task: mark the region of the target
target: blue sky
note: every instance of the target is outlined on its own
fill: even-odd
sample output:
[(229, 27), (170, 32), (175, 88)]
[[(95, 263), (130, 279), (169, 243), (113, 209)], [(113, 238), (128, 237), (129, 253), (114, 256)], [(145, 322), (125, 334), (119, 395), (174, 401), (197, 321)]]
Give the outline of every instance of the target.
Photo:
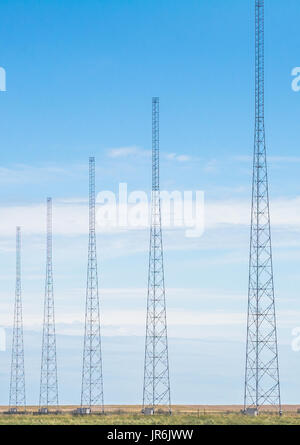
[[(127, 182), (129, 190), (149, 190), (151, 183), (151, 96), (161, 96), (161, 187), (166, 190), (204, 190), (206, 203), (206, 231), (200, 239), (186, 239), (183, 231), (164, 230), (165, 266), (169, 320), (172, 397), (174, 403), (238, 403), (242, 401), (248, 266), (249, 227), (254, 117), (254, 0), (173, 1), (79, 0), (58, 1), (6, 0), (1, 3), (0, 64), (7, 72), (7, 92), (0, 94), (1, 155), (0, 170), (0, 233), (1, 299), (0, 324), (7, 328), (7, 352), (0, 352), (0, 405), (8, 401), (10, 330), (13, 312), (15, 252), (15, 225), (21, 225), (23, 236), (23, 293), (28, 401), (35, 404), (38, 394), (45, 258), (45, 196), (52, 196), (54, 205), (54, 271), (61, 403), (75, 403), (79, 401), (87, 251), (87, 199), (88, 156), (95, 155), (97, 167), (97, 190), (117, 191), (119, 182)], [(266, 119), (273, 232), (275, 277), (281, 357), (283, 403), (298, 403), (300, 392), (295, 391), (300, 355), (291, 349), (292, 330), (300, 324), (299, 234), (300, 230), (300, 203), (298, 135), (300, 106), (300, 94), (291, 90), (291, 70), (299, 65), (299, 0), (266, 0)], [(140, 403), (142, 390), (144, 317), (146, 301), (148, 230), (107, 232), (98, 229), (98, 248), (103, 329), (103, 356), (106, 403)], [(69, 384), (71, 374), (78, 387), (77, 393)]]

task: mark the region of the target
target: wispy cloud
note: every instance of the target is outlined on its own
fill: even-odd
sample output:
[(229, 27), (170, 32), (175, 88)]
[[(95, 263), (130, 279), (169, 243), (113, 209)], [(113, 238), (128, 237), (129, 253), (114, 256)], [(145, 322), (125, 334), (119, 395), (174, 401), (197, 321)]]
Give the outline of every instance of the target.
[(150, 150), (146, 150), (138, 146), (128, 146), (130, 147), (125, 147), (113, 148), (108, 150), (108, 156), (111, 158), (126, 158), (132, 156), (148, 156), (152, 155)]
[[(250, 206), (248, 200), (227, 200), (221, 201), (211, 201), (206, 204), (206, 223), (209, 228), (217, 225), (249, 225), (250, 217)], [(271, 218), (273, 227), (295, 227), (300, 228), (300, 197), (294, 198), (280, 198), (271, 201)]]
[(217, 159), (213, 159), (209, 161), (204, 165), (204, 171), (207, 173), (216, 173), (218, 169)]
[[(125, 158), (135, 156), (143, 157), (147, 157), (151, 156), (152, 151), (143, 148), (138, 146), (130, 146), (126, 147), (113, 148), (108, 150), (108, 156), (113, 159), (120, 158)], [(191, 161), (196, 158), (186, 154), (168, 153), (162, 152), (161, 155), (163, 159), (182, 163)]]
[(66, 172), (62, 169), (54, 167), (35, 167), (24, 165), (16, 165), (10, 168), (0, 167), (0, 183), (9, 184), (28, 183), (37, 182), (43, 180), (47, 177), (53, 178), (53, 176), (61, 175)]
[[(272, 163), (300, 163), (300, 157), (296, 156), (268, 156), (268, 161)], [(247, 163), (252, 161), (252, 157), (250, 156), (237, 156), (233, 158), (235, 161), (242, 162), (247, 162)]]
[[(15, 234), (15, 227), (21, 224), (26, 234), (44, 234), (45, 228), (45, 203), (40, 204), (15, 206), (4, 206), (0, 207), (0, 232), (2, 236), (10, 236)], [(205, 225), (206, 229), (210, 229), (225, 226), (249, 226), (250, 218), (250, 205), (248, 199), (234, 199), (230, 200), (216, 200), (206, 201), (205, 206)], [(86, 199), (76, 198), (72, 199), (61, 199), (53, 204), (54, 225), (53, 228), (55, 233), (61, 235), (78, 235), (87, 233), (88, 225), (88, 204)], [(300, 197), (294, 198), (281, 198), (271, 201), (272, 226), (280, 228), (290, 227), (294, 229), (300, 229)], [(127, 227), (98, 227), (100, 232), (116, 233), (123, 232)], [(167, 213), (163, 215), (163, 220), (168, 221), (170, 216), (168, 209), (163, 207)], [(148, 223), (141, 228), (148, 229)]]
[[(245, 314), (234, 310), (225, 311), (215, 308), (209, 308), (203, 309), (195, 308), (195, 304), (200, 305), (206, 303), (208, 296), (211, 306), (219, 304), (222, 308), (222, 300), (228, 302), (231, 296), (226, 293), (222, 296), (200, 289), (167, 289), (168, 303), (168, 323), (170, 337), (197, 338), (202, 336), (205, 328), (209, 327), (214, 328), (245, 326)], [(101, 321), (103, 335), (113, 336), (144, 335), (146, 316), (146, 289), (127, 288), (123, 289), (100, 289), (101, 305)], [(85, 293), (84, 289), (72, 289), (72, 292), (56, 293), (56, 325), (58, 334), (75, 335), (83, 335), (84, 327), (84, 303)], [(24, 326), (26, 330), (41, 331), (42, 325), (42, 295), (31, 291), (30, 296), (24, 295), (26, 302), (24, 309)], [(11, 308), (11, 301), (7, 301), (6, 295), (0, 316), (0, 326), (11, 327), (13, 319)], [(69, 305), (67, 300), (72, 297), (72, 309)], [(184, 308), (182, 301), (184, 294)], [(237, 296), (233, 296), (234, 301)], [(40, 304), (36, 305), (38, 300)]]
[(76, 163), (67, 166), (65, 165), (58, 165), (54, 163), (46, 163), (48, 164), (37, 165), (15, 164), (8, 167), (0, 166), (0, 184), (5, 184), (9, 185), (18, 184), (40, 184), (46, 181), (52, 181), (65, 180), (66, 176), (71, 177), (76, 176), (78, 179), (78, 174), (82, 172), (86, 172), (88, 168), (88, 163), (84, 164)]
[(167, 153), (165, 154), (164, 155), (165, 159), (172, 161), (183, 162), (188, 162), (192, 160), (192, 157), (188, 155), (179, 155), (175, 153)]
[[(230, 295), (226, 294), (213, 297), (212, 293), (199, 289), (167, 289), (168, 307), (168, 329), (170, 337), (191, 338), (201, 338), (209, 336), (216, 338), (233, 337), (233, 330), (238, 330), (243, 340), (246, 321), (246, 312), (242, 311), (241, 304), (233, 306), (229, 309), (224, 308), (224, 301), (228, 304)], [(101, 319), (103, 336), (144, 336), (146, 311), (146, 289), (104, 289), (100, 288), (101, 300)], [(84, 329), (84, 300), (85, 294), (84, 289), (72, 293), (72, 309), (67, 304), (61, 305), (62, 296), (57, 293), (56, 321), (57, 333), (67, 335), (83, 335)], [(40, 332), (42, 327), (42, 295), (31, 294), (31, 302), (27, 299), (24, 314), (24, 329)], [(299, 324), (300, 312), (285, 309), (277, 312), (281, 328), (291, 329)], [(0, 316), (0, 325), (8, 328), (12, 326), (13, 316), (10, 302), (4, 302)], [(131, 308), (124, 307), (131, 295), (136, 300)], [(245, 292), (245, 296), (241, 296), (246, 304), (247, 297)], [(209, 301), (209, 308), (203, 305)], [(143, 303), (143, 307), (139, 304), (138, 299)], [(184, 294), (184, 308), (182, 299)], [(39, 301), (39, 306), (35, 303)]]

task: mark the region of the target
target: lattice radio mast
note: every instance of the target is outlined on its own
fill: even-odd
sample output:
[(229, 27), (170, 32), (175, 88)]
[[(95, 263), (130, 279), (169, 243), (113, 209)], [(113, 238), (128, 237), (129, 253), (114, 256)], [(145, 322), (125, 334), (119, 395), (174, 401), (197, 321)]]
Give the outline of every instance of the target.
[(167, 331), (166, 306), (164, 276), (163, 253), (161, 218), (160, 185), (159, 180), (159, 98), (155, 97), (152, 100), (152, 203), (151, 218), (150, 241), (149, 264), (147, 308), (146, 334), (144, 372), (143, 403), (143, 412), (146, 414), (153, 414), (158, 411), (158, 408), (165, 409), (171, 414), (169, 367)]
[(244, 403), (245, 412), (258, 411), (265, 405), (273, 405), (281, 412), (277, 337), (273, 275), (269, 203), (268, 181), (266, 152), (264, 116), (264, 0), (255, 0), (255, 46), (256, 50), (255, 73), (256, 80), (255, 97), (255, 139), (253, 173), (252, 210), (250, 248), (249, 286), (248, 305), (247, 342)]
[(21, 288), (21, 228), (17, 226), (16, 231), (16, 284), (15, 293), (14, 316), (12, 351), (11, 369), (10, 392), (9, 401), (10, 413), (18, 413), (19, 406), (26, 410), (25, 385), (24, 355), (23, 332), (22, 307)]
[(47, 242), (46, 265), (45, 297), (44, 302), (44, 317), (43, 328), (42, 351), (41, 373), (40, 388), (40, 395), (39, 404), (41, 413), (47, 413), (50, 406), (58, 407), (58, 389), (57, 370), (56, 347), (55, 318), (53, 284), (52, 257), (52, 199), (47, 197)]
[(85, 327), (84, 344), (81, 401), (81, 414), (90, 414), (92, 407), (99, 406), (100, 410), (104, 414), (103, 382), (102, 367), (101, 336), (100, 333), (100, 311), (99, 306), (98, 281), (96, 243), (95, 218), (95, 157), (89, 158), (89, 234), (88, 257), (87, 283), (86, 298)]

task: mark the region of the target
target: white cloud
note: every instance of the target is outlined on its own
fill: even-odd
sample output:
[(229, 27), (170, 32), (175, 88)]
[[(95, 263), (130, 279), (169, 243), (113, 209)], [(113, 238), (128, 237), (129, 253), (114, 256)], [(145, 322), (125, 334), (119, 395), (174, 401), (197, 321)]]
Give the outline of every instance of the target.
[[(215, 227), (219, 225), (237, 225), (249, 226), (250, 222), (250, 213), (251, 209), (249, 200), (226, 200), (222, 201), (212, 201), (206, 203), (206, 227)], [(279, 198), (271, 201), (270, 205), (271, 213), (271, 221), (273, 227), (291, 227), (300, 229), (300, 197), (294, 198)]]
[[(11, 236), (15, 234), (15, 227), (18, 225), (22, 227), (23, 234), (45, 234), (46, 208), (46, 204), (38, 204), (40, 205), (16, 206), (0, 207), (0, 230), (1, 236)], [(74, 235), (83, 233), (87, 233), (88, 221), (88, 212), (84, 209), (82, 205), (58, 205), (53, 205), (53, 229), (56, 234), (61, 235)]]
[[(137, 146), (130, 146), (128, 147), (124, 147), (109, 149), (108, 152), (108, 156), (111, 158), (126, 158), (132, 156), (148, 157), (151, 156), (152, 150), (147, 150), (141, 147)], [(166, 153), (162, 152), (161, 156), (165, 159), (171, 161), (182, 162), (187, 162), (192, 160), (192, 157), (188, 155), (182, 154), (170, 153)]]
[(179, 155), (175, 153), (167, 153), (165, 154), (164, 155), (165, 159), (172, 161), (183, 162), (187, 162), (192, 160), (192, 157), (188, 155)]
[(48, 165), (31, 166), (24, 164), (16, 164), (9, 168), (0, 166), (0, 183), (5, 184), (28, 184), (37, 183), (39, 184), (45, 181), (51, 181), (59, 179), (65, 179), (66, 175), (78, 175), (78, 172), (81, 171), (87, 170), (87, 165), (79, 164), (74, 164), (70, 166), (63, 166), (49, 163)]
[(65, 204), (82, 204), (87, 205), (89, 201), (89, 199), (87, 198), (77, 197), (73, 197), (75, 198), (62, 198), (56, 199), (57, 204), (58, 203)]
[[(168, 329), (169, 337), (192, 338), (201, 338), (205, 337), (224, 338), (228, 335), (231, 339), (233, 331), (239, 332), (242, 340), (245, 334), (246, 318), (246, 312), (214, 310), (201, 309), (201, 302), (199, 302), (198, 308), (193, 310), (188, 310), (184, 308), (175, 308), (168, 304), (167, 316), (168, 318)], [(144, 336), (145, 331), (146, 313), (146, 309), (101, 309), (101, 322), (102, 334), (105, 336)], [(72, 335), (83, 335), (84, 327), (84, 305), (82, 305), (82, 310), (62, 313), (56, 310), (56, 327), (57, 334)], [(290, 311), (286, 310), (277, 312), (278, 325), (283, 329), (287, 329), (292, 330), (294, 327), (299, 326), (300, 318), (300, 312)], [(29, 313), (28, 308), (24, 315), (24, 329), (37, 332), (41, 332), (42, 326), (42, 311), (40, 310), (38, 314), (33, 312)], [(10, 316), (2, 312), (0, 315), (0, 326), (7, 328), (11, 327), (12, 320), (10, 307)]]
[[(20, 224), (25, 234), (45, 234), (46, 204), (34, 204), (25, 206), (4, 206), (0, 207), (0, 230), (1, 236), (14, 236), (16, 226)], [(85, 199), (79, 199), (60, 200), (53, 203), (53, 230), (56, 235), (86, 235), (88, 228), (88, 204)], [(206, 201), (205, 206), (205, 224), (206, 230), (224, 226), (249, 226), (250, 222), (250, 205), (249, 200), (241, 200), (234, 200)], [(271, 202), (271, 219), (273, 227), (300, 230), (300, 197), (287, 199), (283, 198), (276, 199)], [(120, 233), (126, 231), (126, 227), (121, 229), (100, 227), (99, 232)], [(168, 220), (170, 216), (167, 212), (163, 219)], [(146, 224), (144, 228), (149, 227)]]
[(217, 161), (214, 159), (211, 160), (205, 164), (204, 169), (205, 172), (208, 173), (213, 173), (217, 172)]
[[(137, 146), (129, 146), (127, 147), (122, 147), (110, 149), (108, 151), (108, 156), (112, 158), (123, 158), (131, 156), (151, 156), (151, 150), (147, 150), (141, 147)], [(201, 159), (185, 154), (179, 154), (175, 152), (168, 153), (162, 152), (161, 155), (164, 159), (171, 161), (182, 162), (180, 163), (195, 161)], [(300, 163), (300, 156), (268, 156), (268, 161), (275, 164), (296, 163)], [(208, 173), (213, 173), (217, 171), (217, 164), (218, 164), (216, 159), (212, 159), (205, 162), (203, 170)], [(243, 162), (251, 164), (252, 160), (252, 156), (242, 155), (233, 157), (233, 160), (239, 162)]]
[[(168, 307), (168, 326), (171, 336), (178, 336), (179, 328), (181, 332), (180, 335), (186, 337), (191, 337), (195, 336), (195, 327), (220, 327), (241, 325), (245, 325), (245, 314), (241, 313), (194, 310), (178, 309)], [(106, 309), (101, 310), (101, 321), (102, 331), (104, 335), (144, 335), (146, 316), (146, 308), (142, 309)], [(82, 304), (82, 310), (77, 312), (73, 310), (64, 313), (60, 313), (56, 310), (56, 329), (58, 334), (79, 334), (83, 332), (84, 320), (84, 307)], [(28, 330), (40, 331), (42, 327), (42, 313), (40, 309), (39, 313), (32, 312), (29, 314), (28, 309), (24, 315), (24, 328)], [(13, 317), (4, 316), (3, 311), (0, 315), (0, 325), (6, 327), (11, 327), (11, 322), (7, 321)], [(191, 336), (190, 330), (194, 333)]]
[[(300, 161), (300, 157), (296, 156), (267, 156), (267, 160), (272, 163), (299, 163)], [(235, 159), (234, 160), (241, 162), (250, 162), (252, 161), (252, 157), (250, 156), (237, 156), (233, 158)]]
[(122, 147), (110, 149), (108, 151), (108, 156), (112, 158), (125, 158), (131, 156), (147, 156), (151, 155), (151, 151), (150, 150), (146, 150), (140, 147), (136, 146), (130, 146), (128, 147)]
[[(244, 341), (245, 333), (247, 296), (246, 289), (243, 295), (223, 291), (192, 288), (166, 288), (167, 304), (168, 328), (169, 338), (212, 339), (225, 339), (232, 340), (237, 339)], [(146, 288), (99, 288), (100, 300), (102, 336), (144, 336), (145, 332), (146, 310), (146, 301), (147, 293)], [(84, 331), (85, 289), (81, 287), (58, 292), (57, 287), (55, 292), (56, 328), (58, 334), (82, 336)], [(43, 309), (43, 292), (41, 286), (41, 292), (23, 292), (23, 316), (24, 328), (40, 334), (42, 329)], [(284, 298), (280, 302), (281, 310), (277, 312), (278, 323), (281, 331), (285, 329), (287, 333), (300, 324), (300, 312), (291, 309)], [(0, 327), (11, 328), (13, 320), (13, 291), (9, 294), (1, 293)], [(286, 304), (283, 310), (282, 304)]]

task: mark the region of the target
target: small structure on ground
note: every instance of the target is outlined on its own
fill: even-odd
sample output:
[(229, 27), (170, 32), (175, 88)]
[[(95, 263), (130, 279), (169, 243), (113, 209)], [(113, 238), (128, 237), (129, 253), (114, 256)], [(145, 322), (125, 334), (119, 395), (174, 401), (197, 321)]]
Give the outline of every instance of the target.
[(245, 412), (246, 415), (249, 416), (255, 417), (258, 416), (259, 413), (257, 408), (247, 408)]
[(90, 407), (79, 407), (81, 408), (77, 408), (75, 412), (74, 413), (74, 414), (81, 415), (90, 415), (92, 412)]

